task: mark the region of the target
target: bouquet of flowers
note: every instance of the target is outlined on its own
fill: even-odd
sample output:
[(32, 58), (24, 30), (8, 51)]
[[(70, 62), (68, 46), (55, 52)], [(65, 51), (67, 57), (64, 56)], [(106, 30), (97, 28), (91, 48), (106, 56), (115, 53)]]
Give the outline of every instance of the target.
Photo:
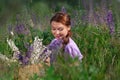
[(29, 64), (27, 63), (33, 64), (37, 63), (44, 62), (47, 58), (48, 57), (51, 55), (51, 51), (45, 46), (42, 44), (42, 39), (39, 39), (39, 37), (37, 35), (34, 39), (33, 43), (31, 44), (29, 48), (27, 53), (25, 54), (27, 55), (22, 55), (19, 50), (18, 48), (12, 40), (10, 39), (8, 40), (7, 38), (7, 41), (9, 45), (13, 52), (13, 55), (11, 59), (7, 58), (7, 57), (5, 58), (9, 61), (10, 60), (10, 62), (16, 61), (20, 61), (20, 63), (25, 64)]

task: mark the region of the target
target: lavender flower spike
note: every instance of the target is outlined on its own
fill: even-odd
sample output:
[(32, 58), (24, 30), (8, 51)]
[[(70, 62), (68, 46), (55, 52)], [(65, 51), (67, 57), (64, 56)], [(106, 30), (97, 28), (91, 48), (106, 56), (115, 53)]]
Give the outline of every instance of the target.
[(66, 13), (67, 12), (64, 6), (61, 8), (61, 12)]
[(113, 15), (111, 10), (109, 10), (107, 14), (107, 23), (110, 30), (110, 34), (114, 34), (115, 30), (115, 26), (113, 18)]

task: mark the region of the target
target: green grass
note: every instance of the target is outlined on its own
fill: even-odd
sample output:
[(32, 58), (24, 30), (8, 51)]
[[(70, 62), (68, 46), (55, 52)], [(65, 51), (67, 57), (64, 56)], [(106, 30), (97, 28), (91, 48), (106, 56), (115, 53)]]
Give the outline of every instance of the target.
[[(62, 63), (60, 64), (64, 66), (62, 66), (56, 69), (57, 70), (59, 70), (58, 74), (54, 73), (55, 76), (60, 75), (58, 76), (62, 75), (60, 79), (61, 80), (69, 80), (67, 79), (74, 80), (90, 80), (88, 79), (95, 80), (105, 80), (114, 79), (118, 80), (119, 78), (119, 70), (120, 68), (116, 67), (118, 66), (120, 61), (119, 54), (118, 55), (120, 48), (119, 49), (120, 44), (115, 44), (120, 42), (118, 40), (118, 39), (114, 37), (111, 36), (107, 30), (98, 29), (94, 27), (77, 27), (73, 29), (73, 34), (74, 34), (72, 38), (73, 38), (79, 47), (84, 57), (78, 68), (79, 69), (73, 67), (69, 67), (69, 65)], [(54, 67), (56, 68), (56, 66)], [(66, 77), (67, 76), (69, 77)], [(71, 76), (73, 77), (70, 77)]]
[(0, 80), (15, 80), (17, 78), (18, 74), (18, 64), (15, 63), (13, 64), (14, 63), (10, 64), (6, 63), (0, 60)]
[[(63, 62), (59, 60), (58, 61), (57, 63), (61, 63), (59, 64), (61, 65), (57, 64), (56, 66), (52, 66), (48, 68), (47, 68), (46, 72), (46, 76), (45, 77), (41, 79), (42, 78), (36, 75), (33, 78), (33, 80), (38, 79), (36, 78), (43, 80), (69, 80), (67, 79), (74, 80), (106, 80), (113, 79), (118, 80), (120, 75), (120, 71), (119, 73), (120, 67), (120, 53), (119, 55), (120, 48), (119, 39), (116, 37), (109, 34), (108, 30), (104, 30), (99, 28), (93, 27), (86, 27), (88, 26), (81, 27), (75, 26), (77, 27), (72, 28), (73, 35), (72, 37), (75, 42), (76, 42), (80, 49), (84, 57), (83, 58), (82, 62), (77, 67), (75, 66), (69, 66), (72, 62), (67, 64)], [(13, 72), (15, 67), (13, 66), (11, 70), (6, 74), (7, 73), (2, 73), (1, 80), (9, 78), (13, 79)], [(45, 40), (46, 40), (48, 39), (44, 38), (49, 36), (48, 40), (52, 40), (53, 36), (50, 37), (49, 35), (50, 31), (49, 30), (46, 32), (41, 33), (41, 34)], [(47, 45), (49, 41), (48, 42), (46, 41), (45, 42)], [(5, 71), (4, 70), (4, 68), (2, 72), (6, 72), (6, 70)], [(3, 49), (4, 51), (4, 46)]]
[[(119, 80), (120, 72), (120, 38), (119, 34), (115, 33), (114, 35), (110, 35), (109, 33), (109, 29), (106, 27), (108, 26), (104, 27), (102, 25), (97, 27), (96, 26), (82, 25), (82, 21), (80, 24), (78, 24), (71, 28), (73, 33), (72, 38), (77, 44), (80, 50), (84, 57), (83, 56), (82, 62), (80, 62), (78, 66), (72, 65), (74, 66), (70, 66), (72, 63), (73, 65), (75, 61), (70, 59), (69, 61), (65, 62), (63, 58), (59, 57), (55, 65), (49, 67), (45, 67), (46, 69), (46, 73), (44, 77), (40, 77), (40, 76), (36, 74), (32, 77), (31, 76), (30, 80)], [(52, 15), (51, 10), (52, 9), (49, 10), (48, 6), (43, 3), (37, 3), (37, 4), (32, 6), (31, 8), (33, 11), (34, 12), (35, 11), (38, 17), (42, 18), (41, 21), (37, 26), (30, 28), (31, 32), (31, 34), (30, 36), (26, 36), (33, 40), (35, 36), (39, 35), (38, 36), (43, 39), (43, 43), (44, 45), (48, 45), (53, 38), (53, 36), (52, 36), (49, 24), (49, 19), (50, 15)], [(18, 76), (18, 72), (19, 66), (15, 63), (11, 64), (11, 66), (7, 65), (8, 64), (0, 60), (0, 80), (17, 80)], [(7, 55), (8, 57), (12, 56), (12, 52), (7, 43), (6, 40), (8, 36), (6, 27), (2, 27), (0, 30), (0, 52), (3, 54)], [(117, 19), (115, 23), (116, 25), (116, 29), (118, 29), (120, 22), (119, 24), (118, 14), (116, 19)], [(21, 41), (17, 40), (20, 42), (18, 43), (17, 43), (21, 48), (22, 49), (24, 47), (21, 47)], [(37, 28), (42, 28), (40, 27), (44, 28), (45, 26), (45, 29), (40, 30)], [(45, 18), (48, 13), (48, 19), (46, 18)], [(46, 29), (46, 27), (49, 27), (49, 29)], [(18, 39), (18, 37), (15, 37), (15, 39)], [(44, 9), (43, 11), (43, 8), (46, 8), (46, 10)], [(116, 14), (118, 13), (116, 12), (115, 12)], [(14, 26), (16, 25), (14, 24), (13, 24)], [(120, 32), (117, 30), (116, 30), (116, 31)], [(42, 9), (42, 13), (41, 11)]]

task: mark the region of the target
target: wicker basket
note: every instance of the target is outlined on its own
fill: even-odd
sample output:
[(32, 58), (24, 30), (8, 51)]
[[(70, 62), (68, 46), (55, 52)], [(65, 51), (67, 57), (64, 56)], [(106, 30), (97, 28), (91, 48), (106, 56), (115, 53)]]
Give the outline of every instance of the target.
[(22, 67), (20, 67), (18, 73), (18, 80), (29, 80), (31, 76), (32, 78), (34, 74), (36, 74), (42, 76), (44, 75), (44, 69), (43, 65), (39, 64), (31, 64), (33, 65), (29, 65)]

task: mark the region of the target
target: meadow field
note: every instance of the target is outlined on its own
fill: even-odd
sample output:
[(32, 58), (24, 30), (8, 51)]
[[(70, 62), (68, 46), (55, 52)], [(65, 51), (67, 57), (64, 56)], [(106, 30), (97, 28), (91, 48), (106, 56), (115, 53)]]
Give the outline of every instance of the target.
[[(28, 46), (33, 43), (35, 35), (36, 36), (37, 36), (41, 39), (43, 39), (43, 45), (47, 46), (51, 41), (54, 38), (51, 32), (50, 23), (49, 24), (50, 19), (56, 12), (60, 12), (61, 11), (67, 13), (71, 15), (71, 22), (72, 38), (77, 44), (80, 50), (84, 57), (83, 58), (81, 62), (79, 62), (75, 58), (74, 60), (70, 58), (66, 61), (61, 55), (58, 55), (58, 58), (55, 65), (47, 66), (43, 64), (44, 66), (39, 69), (35, 65), (39, 66), (36, 63), (33, 67), (23, 69), (23, 71), (20, 76), (20, 70), (20, 69), (26, 67), (26, 66), (21, 66), (18, 62), (14, 62), (10, 63), (0, 55), (0, 80), (21, 80), (23, 79), (19, 77), (28, 75), (32, 73), (32, 69), (36, 68), (39, 70), (35, 71), (41, 74), (36, 73), (29, 77), (27, 76), (27, 80), (119, 80), (120, 72), (120, 9), (119, 11), (120, 4), (120, 0), (114, 0), (116, 1), (108, 0), (88, 0), (90, 1), (84, 0), (56, 0), (50, 0), (52, 1), (46, 0), (15, 0), (14, 2), (11, 0), (1, 0), (0, 3), (0, 54), (2, 54), (10, 58), (13, 56), (13, 52), (7, 42), (7, 39), (12, 39), (15, 43), (15, 45), (19, 48), (20, 52), (24, 55), (26, 54), (28, 50)], [(73, 64), (77, 61), (79, 63), (77, 65)], [(44, 67), (44, 70), (40, 69)], [(59, 51), (58, 53), (63, 53)], [(27, 65), (27, 66), (31, 66), (32, 65)], [(26, 74), (23, 73), (25, 72)]]

